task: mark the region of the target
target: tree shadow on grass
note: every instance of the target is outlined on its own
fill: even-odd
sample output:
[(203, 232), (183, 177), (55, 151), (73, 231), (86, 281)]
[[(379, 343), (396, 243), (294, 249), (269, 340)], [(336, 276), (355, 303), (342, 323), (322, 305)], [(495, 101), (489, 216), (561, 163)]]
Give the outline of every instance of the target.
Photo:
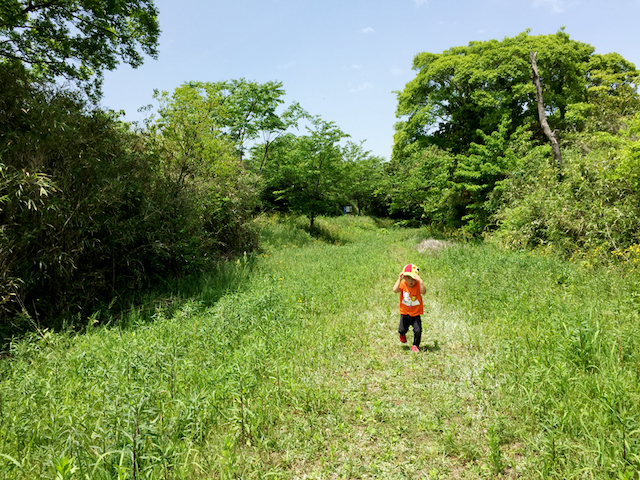
[(152, 323), (160, 313), (167, 318), (171, 318), (180, 311), (188, 304), (198, 305), (198, 309), (212, 306), (227, 293), (239, 290), (249, 280), (255, 266), (256, 256), (246, 254), (232, 259), (212, 263), (208, 270), (177, 278), (168, 279), (154, 288), (141, 294), (126, 298), (120, 299), (112, 305), (104, 305), (93, 314), (97, 324), (125, 329), (130, 329), (145, 324)]
[(316, 221), (313, 227), (305, 226), (303, 229), (313, 237), (326, 243), (337, 245), (344, 245), (350, 242), (341, 236), (339, 228), (337, 226), (328, 224), (323, 224)]

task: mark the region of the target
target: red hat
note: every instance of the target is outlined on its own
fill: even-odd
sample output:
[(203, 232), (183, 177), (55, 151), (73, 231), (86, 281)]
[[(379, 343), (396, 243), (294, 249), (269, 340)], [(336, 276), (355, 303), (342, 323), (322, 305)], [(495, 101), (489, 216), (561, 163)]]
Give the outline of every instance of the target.
[(419, 273), (419, 267), (413, 264), (409, 264), (404, 267), (402, 274), (410, 277), (416, 279)]

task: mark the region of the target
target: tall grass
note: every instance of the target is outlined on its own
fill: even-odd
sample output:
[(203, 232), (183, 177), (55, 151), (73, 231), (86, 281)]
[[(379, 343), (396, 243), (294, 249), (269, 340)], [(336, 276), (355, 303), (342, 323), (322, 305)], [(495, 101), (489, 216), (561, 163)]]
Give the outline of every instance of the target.
[(502, 251), (486, 245), (468, 247), (449, 249), (433, 267), (440, 282), (441, 299), (465, 314), (467, 321), (481, 325), (487, 339), (485, 347), (492, 351), (492, 376), (496, 379), (495, 408), (503, 413), (502, 418), (531, 449), (531, 468), (539, 478), (636, 478), (640, 469), (640, 320), (639, 277), (634, 273), (623, 273), (604, 269), (596, 271), (581, 268), (562, 260), (536, 255)]
[[(639, 469), (638, 382), (640, 376), (637, 278), (614, 272), (592, 272), (552, 258), (502, 251), (488, 245), (452, 244), (443, 249), (420, 249), (429, 231), (393, 228), (390, 224), (363, 218), (318, 219), (314, 232), (305, 231), (305, 219), (266, 217), (259, 219), (262, 251), (222, 265), (211, 276), (176, 286), (174, 300), (160, 300), (150, 316), (134, 308), (111, 326), (93, 325), (78, 333), (42, 331), (12, 345), (0, 363), (0, 478), (90, 479), (429, 478), (636, 478)], [(427, 284), (422, 352), (415, 355), (397, 341), (397, 298), (390, 289), (403, 263), (417, 263)]]
[[(133, 310), (114, 327), (92, 327), (81, 334), (44, 332), (11, 345), (11, 350), (0, 364), (0, 468), (3, 478), (237, 478), (259, 476), (261, 471), (287, 469), (290, 461), (284, 458), (265, 468), (268, 457), (298, 443), (313, 442), (315, 418), (335, 409), (341, 400), (336, 392), (322, 388), (323, 378), (318, 372), (340, 357), (340, 350), (351, 348), (354, 341), (349, 323), (366, 308), (366, 292), (371, 284), (355, 285), (354, 279), (381, 276), (369, 259), (385, 246), (380, 242), (360, 243), (357, 248), (322, 242), (289, 224), (264, 219), (264, 250), (255, 258), (243, 257), (221, 268), (213, 278), (198, 281), (198, 294), (169, 313), (158, 307), (150, 322)], [(368, 239), (376, 238), (376, 224), (362, 221), (358, 234), (348, 234), (343, 227), (320, 220), (318, 225), (343, 243), (368, 231)], [(247, 450), (258, 452), (250, 462), (241, 452)]]

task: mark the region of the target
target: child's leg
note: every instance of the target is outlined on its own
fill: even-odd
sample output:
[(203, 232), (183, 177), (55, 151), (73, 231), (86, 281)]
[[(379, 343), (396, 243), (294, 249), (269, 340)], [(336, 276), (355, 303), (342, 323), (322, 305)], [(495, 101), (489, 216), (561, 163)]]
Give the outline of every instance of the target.
[(405, 336), (408, 331), (409, 327), (412, 323), (411, 321), (411, 317), (410, 317), (406, 315), (400, 315), (400, 319), (399, 323), (398, 332), (399, 334)]
[(413, 345), (417, 346), (418, 347), (420, 346), (422, 329), (421, 316), (419, 315), (415, 317), (411, 317), (411, 318), (413, 322), (413, 328), (414, 334)]
[(400, 320), (398, 330), (399, 335), (399, 339), (401, 343), (406, 343), (406, 334), (408, 330), (410, 323), (411, 325), (410, 317), (409, 317), (405, 315), (400, 315)]

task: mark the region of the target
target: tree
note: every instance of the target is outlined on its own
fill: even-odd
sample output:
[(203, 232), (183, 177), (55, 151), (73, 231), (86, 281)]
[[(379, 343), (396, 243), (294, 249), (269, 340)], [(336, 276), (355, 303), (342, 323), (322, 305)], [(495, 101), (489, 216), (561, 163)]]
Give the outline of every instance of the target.
[(224, 98), (219, 84), (208, 82), (190, 82), (177, 87), (171, 95), (167, 92), (154, 92), (154, 98), (159, 101), (159, 117), (156, 125), (161, 131), (162, 149), (167, 168), (182, 188), (189, 177), (194, 178), (204, 175), (222, 177), (235, 174), (239, 167), (237, 158), (233, 157), (234, 145), (225, 135), (222, 129), (220, 118), (223, 111)]
[(310, 119), (310, 116), (296, 101), (281, 114), (278, 121), (270, 122), (262, 131), (262, 143), (255, 146), (255, 150), (252, 153), (252, 158), (255, 160), (259, 159), (260, 163), (257, 173), (261, 175), (266, 164), (268, 162), (271, 145), (279, 138), (292, 128), (297, 128), (301, 119)]
[(262, 84), (255, 82), (248, 81), (243, 78), (218, 83), (222, 100), (223, 109), (219, 118), (220, 124), (225, 130), (227, 134), (236, 146), (239, 158), (243, 159), (247, 147), (247, 143), (259, 137), (260, 133), (283, 131), (288, 128), (287, 121), (276, 114), (276, 109), (284, 102), (281, 98), (285, 93), (280, 82), (269, 81)]
[(396, 127), (394, 156), (401, 156), (408, 145), (416, 142), (422, 146), (435, 145), (454, 153), (464, 153), (472, 143), (481, 141), (478, 131), (489, 133), (495, 131), (505, 115), (509, 118), (512, 132), (521, 125), (533, 122), (536, 118), (535, 90), (531, 80), (530, 51), (540, 51), (538, 62), (551, 128), (565, 128), (567, 108), (572, 104), (587, 101), (587, 70), (594, 47), (571, 39), (562, 29), (554, 35), (529, 36), (528, 32), (501, 41), (471, 42), (467, 47), (455, 47), (440, 54), (420, 53), (414, 59), (414, 68), (419, 73), (398, 95), (397, 115), (400, 119)]
[(332, 122), (327, 122), (317, 117), (312, 117), (311, 125), (307, 127), (309, 135), (297, 137), (291, 134), (283, 136), (272, 151), (273, 160), (265, 170), (266, 184), (265, 194), (271, 197), (275, 203), (296, 213), (308, 216), (310, 220), (309, 228), (313, 229), (316, 216), (337, 212), (346, 199), (344, 184), (345, 172), (342, 152), (339, 142), (348, 136)]
[(121, 60), (135, 68), (143, 63), (143, 53), (156, 59), (158, 38), (160, 33), (157, 17), (158, 12), (152, 0), (3, 0), (0, 4), (0, 57), (8, 61), (16, 61), (24, 65), (39, 77), (49, 80), (62, 77), (80, 84), (95, 97), (99, 97), (102, 74), (105, 69), (113, 70)]
[(616, 53), (596, 54), (590, 58), (587, 74), (588, 86), (588, 96), (585, 103), (571, 106), (575, 108), (569, 112), (577, 117), (572, 123), (577, 124), (589, 132), (602, 131), (615, 134), (625, 126), (625, 119), (631, 117), (640, 110), (640, 98), (638, 91), (640, 84), (640, 78), (639, 73), (635, 66)]
[(248, 224), (257, 199), (252, 183), (252, 179), (236, 154), (234, 142), (222, 129), (220, 118), (224, 113), (225, 96), (221, 84), (208, 82), (190, 82), (175, 89), (173, 94), (156, 92), (155, 96), (160, 102), (156, 148), (163, 160), (166, 171), (174, 180), (175, 187), (193, 198), (202, 220), (201, 235), (208, 238), (216, 253), (225, 255), (250, 248), (253, 240)]
[[(235, 148), (237, 157), (242, 162), (250, 143), (263, 136), (261, 166), (267, 160), (269, 148), (272, 142), (290, 128), (295, 127), (300, 119), (309, 115), (295, 102), (280, 114), (276, 111), (284, 102), (283, 97), (285, 93), (280, 82), (269, 81), (261, 84), (241, 78), (227, 81), (215, 82), (186, 82), (174, 92), (173, 108), (186, 109), (199, 97), (198, 102), (203, 106), (207, 104), (206, 108), (197, 108), (197, 120), (225, 137)], [(154, 96), (162, 104), (171, 98), (168, 92), (156, 92)], [(177, 99), (178, 96), (188, 101), (185, 103)]]
[(402, 162), (393, 160), (385, 165), (385, 185), (384, 189), (388, 196), (389, 212), (392, 216), (410, 222), (423, 222), (444, 227), (457, 228), (461, 226), (460, 218), (464, 215), (460, 210), (460, 191), (455, 188), (454, 174), (456, 167), (456, 157), (434, 146), (425, 148), (411, 148), (411, 152), (406, 154)]
[(344, 177), (348, 186), (347, 196), (351, 204), (355, 207), (359, 214), (386, 215), (386, 208), (382, 206), (383, 200), (380, 190), (384, 177), (384, 161), (382, 157), (374, 156), (363, 148), (362, 143), (357, 144), (349, 141), (342, 150), (345, 170)]
[(461, 154), (456, 157), (457, 164), (454, 174), (453, 190), (459, 192), (459, 209), (465, 230), (476, 235), (481, 235), (490, 224), (499, 206), (496, 197), (499, 192), (495, 188), (506, 179), (517, 163), (517, 156), (513, 144), (517, 143), (517, 136), (523, 132), (509, 136), (509, 120), (506, 116), (497, 129), (489, 135), (479, 131), (478, 135), (482, 137), (482, 143), (472, 143), (467, 156)]
[[(388, 168), (390, 178), (391, 212), (402, 217), (453, 226), (461, 226), (478, 235), (489, 226), (495, 227), (494, 216), (499, 210), (500, 190), (520, 159), (547, 141), (539, 120), (548, 119), (548, 133), (555, 130), (570, 133), (576, 138), (581, 131), (592, 132), (602, 129), (612, 133), (625, 124), (625, 119), (640, 109), (638, 90), (638, 70), (617, 54), (595, 55), (593, 46), (570, 39), (563, 29), (553, 35), (531, 36), (526, 32), (501, 41), (471, 42), (468, 46), (452, 48), (440, 54), (420, 53), (414, 59), (415, 78), (398, 95), (397, 123), (392, 158)], [(535, 86), (531, 79), (531, 54), (538, 51), (536, 60), (541, 93), (544, 97), (544, 109), (538, 112)]]

